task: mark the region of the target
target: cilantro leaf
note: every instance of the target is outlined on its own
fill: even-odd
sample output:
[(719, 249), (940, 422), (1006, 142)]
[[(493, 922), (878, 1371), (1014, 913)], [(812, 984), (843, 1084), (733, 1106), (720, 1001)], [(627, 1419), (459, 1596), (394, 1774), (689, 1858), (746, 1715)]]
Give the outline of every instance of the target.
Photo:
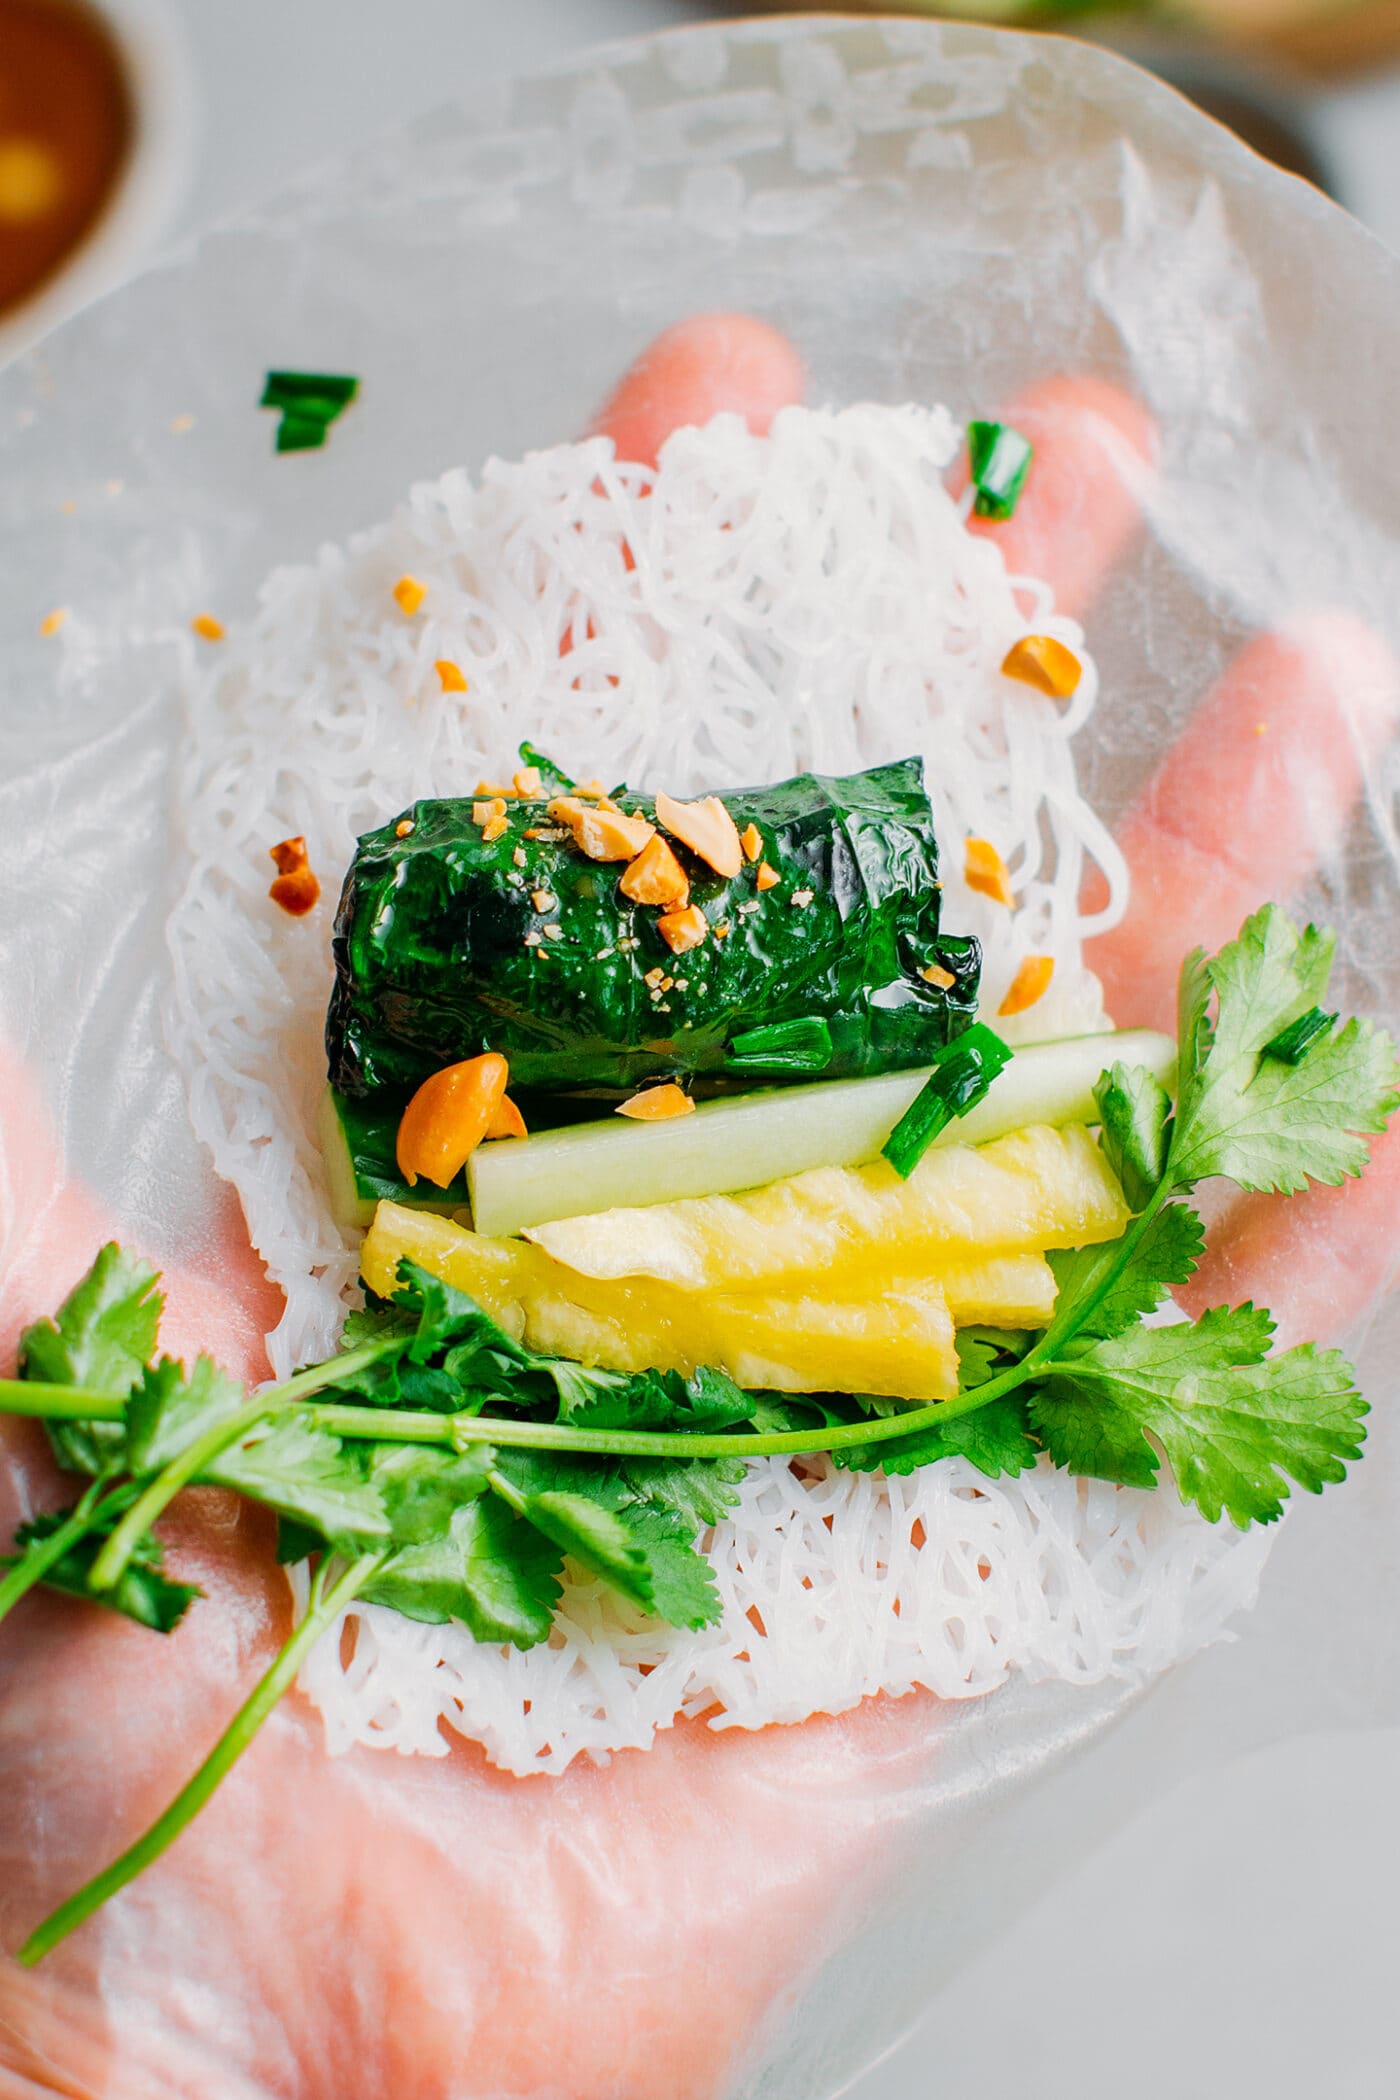
[(905, 1475), (938, 1460), (962, 1455), (986, 1477), (1017, 1476), (1036, 1462), (1040, 1448), (1029, 1428), (1025, 1396), (1012, 1392), (973, 1411), (953, 1417), (948, 1422), (911, 1433), (907, 1438), (838, 1448), (831, 1455), (837, 1468), (853, 1470), (881, 1470), (892, 1475)]
[(395, 1545), (419, 1545), (448, 1527), (454, 1511), (485, 1493), (495, 1454), (489, 1446), (473, 1445), (465, 1453), (450, 1453), (438, 1447), (384, 1443), (374, 1448), (366, 1465), (370, 1482), (378, 1490)]
[[(1106, 1337), (1120, 1333), (1160, 1306), (1171, 1286), (1186, 1283), (1199, 1261), (1204, 1245), (1204, 1227), (1194, 1210), (1180, 1203), (1164, 1206), (1146, 1227), (1122, 1272), (1112, 1274), (1121, 1252), (1122, 1240), (1074, 1251), (1051, 1251), (1047, 1257), (1058, 1284), (1053, 1334), (1074, 1321), (1077, 1332)], [(1093, 1308), (1083, 1317), (1085, 1306)]]
[[(1369, 1154), (1364, 1136), (1380, 1132), (1400, 1101), (1394, 1047), (1386, 1034), (1355, 1018), (1338, 1031), (1318, 1038), (1292, 1063), (1264, 1054), (1281, 1033), (1319, 1004), (1325, 994), (1335, 940), (1311, 925), (1299, 932), (1278, 907), (1270, 905), (1246, 921), (1239, 936), (1193, 974), (1189, 994), (1183, 978), (1183, 1014), (1197, 1049), (1183, 1063), (1177, 1118), (1167, 1171), (1171, 1186), (1183, 1189), (1208, 1176), (1221, 1175), (1246, 1189), (1296, 1193), (1312, 1180), (1332, 1186), (1361, 1171)], [(1213, 992), (1217, 1010), (1213, 1028), (1206, 1018), (1206, 997)]]
[(166, 1356), (146, 1367), (126, 1409), (125, 1468), (135, 1475), (159, 1470), (204, 1431), (237, 1414), (247, 1402), (243, 1387), (223, 1373), (208, 1356), (200, 1355), (188, 1374), (180, 1363)]
[(1172, 1103), (1167, 1091), (1148, 1069), (1116, 1063), (1099, 1080), (1093, 1091), (1100, 1117), (1102, 1149), (1133, 1211), (1142, 1211), (1162, 1179), (1165, 1168)]
[(1277, 1518), (1289, 1491), (1286, 1478), (1313, 1492), (1344, 1477), (1346, 1462), (1360, 1458), (1366, 1404), (1356, 1390), (1352, 1369), (1341, 1355), (1310, 1343), (1270, 1356), (1272, 1322), (1264, 1310), (1246, 1306), (1208, 1311), (1197, 1323), (1131, 1329), (1115, 1336), (1070, 1345), (1065, 1361), (1046, 1374), (1031, 1405), (1032, 1424), (1058, 1465), (1144, 1488), (1155, 1485), (1159, 1461), (1151, 1437), (1164, 1449), (1180, 1494), (1214, 1522), (1224, 1510), (1238, 1526)]
[(670, 1511), (684, 1523), (689, 1536), (720, 1522), (738, 1502), (738, 1488), (747, 1474), (747, 1463), (740, 1457), (701, 1460), (645, 1459), (628, 1456), (621, 1461), (621, 1473), (635, 1499)]
[[(91, 1590), (87, 1578), (115, 1518), (109, 1516), (105, 1523), (99, 1522), (48, 1568), (42, 1580), (48, 1587), (108, 1608), (152, 1630), (168, 1634), (178, 1625), (192, 1602), (203, 1593), (197, 1585), (177, 1582), (164, 1573), (162, 1546), (152, 1534), (143, 1535), (116, 1585), (102, 1590)], [(49, 1538), (73, 1512), (66, 1509), (45, 1514), (20, 1526), (15, 1535), (15, 1544), (22, 1549)], [(14, 1565), (13, 1560), (0, 1560), (0, 1568)]]
[(379, 1489), (368, 1476), (362, 1454), (316, 1426), (304, 1411), (278, 1417), (218, 1454), (201, 1478), (238, 1490), (277, 1512), (316, 1530), (331, 1544), (355, 1553), (387, 1543), (392, 1530)]
[(562, 1554), (557, 1546), (491, 1494), (456, 1507), (446, 1528), (396, 1552), (363, 1593), (369, 1601), (384, 1604), (412, 1619), (433, 1623), (459, 1619), (478, 1640), (528, 1649), (548, 1638), (558, 1597)]
[(620, 1466), (555, 1453), (500, 1452), (497, 1475), (507, 1482), (512, 1507), (562, 1550), (644, 1610), (655, 1611), (675, 1624), (694, 1628), (716, 1621), (721, 1611), (709, 1566), (693, 1549), (693, 1529), (682, 1515), (658, 1502), (640, 1501)]
[[(19, 1337), (20, 1376), (47, 1382), (89, 1388), (114, 1397), (123, 1397), (142, 1374), (155, 1349), (163, 1301), (155, 1268), (112, 1242), (102, 1247), (88, 1272), (67, 1296), (56, 1315), (31, 1324)], [(121, 1422), (51, 1422), (45, 1425), (58, 1463), (71, 1471), (98, 1474), (109, 1466), (122, 1446), (125, 1430)]]

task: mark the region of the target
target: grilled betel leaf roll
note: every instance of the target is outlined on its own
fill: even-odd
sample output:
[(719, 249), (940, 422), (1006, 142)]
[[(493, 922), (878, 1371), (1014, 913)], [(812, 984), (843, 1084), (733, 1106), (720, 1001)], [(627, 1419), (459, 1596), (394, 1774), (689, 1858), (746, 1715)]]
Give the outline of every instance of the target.
[[(671, 837), (706, 925), (700, 945), (678, 954), (663, 936), (658, 908), (631, 902), (620, 887), (624, 863), (591, 859), (541, 800), (510, 799), (483, 823), (480, 800), (424, 800), (359, 842), (342, 894), (333, 941), (336, 979), (326, 1027), (330, 1080), (344, 1095), (407, 1091), (436, 1069), (490, 1048), (508, 1057), (512, 1086), (543, 1090), (626, 1089), (655, 1076), (834, 1077), (917, 1066), (972, 1021), (981, 958), (975, 939), (941, 934), (938, 856), (921, 760), (913, 758), (842, 779), (810, 775), (721, 797), (753, 855), (728, 879)], [(614, 802), (655, 823), (654, 802), (619, 790)], [(824, 1023), (776, 1034), (773, 1026), (794, 1021)]]

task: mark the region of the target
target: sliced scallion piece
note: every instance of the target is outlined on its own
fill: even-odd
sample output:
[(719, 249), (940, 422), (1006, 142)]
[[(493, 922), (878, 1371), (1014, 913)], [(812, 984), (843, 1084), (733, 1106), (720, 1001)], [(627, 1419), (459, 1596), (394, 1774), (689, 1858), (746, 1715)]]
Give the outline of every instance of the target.
[(1264, 1046), (1262, 1056), (1297, 1066), (1315, 1043), (1330, 1032), (1337, 1022), (1338, 1015), (1313, 1006), (1278, 1034)]
[(834, 1048), (828, 1020), (819, 1016), (805, 1016), (744, 1031), (734, 1036), (727, 1047), (726, 1062), (731, 1070), (758, 1075), (785, 1075), (822, 1072), (830, 1064)]
[(282, 371), (269, 371), (259, 405), (281, 411), (275, 447), (278, 453), (319, 448), (324, 444), (329, 427), (357, 395), (359, 383), (353, 376)]
[(999, 422), (974, 420), (966, 427), (971, 479), (976, 491), (973, 513), (980, 517), (1003, 521), (1012, 517), (1026, 482), (1033, 455), (1031, 443), (1011, 426)]
[(1008, 1046), (984, 1024), (976, 1023), (936, 1054), (928, 1081), (900, 1119), (881, 1151), (902, 1179), (908, 1179), (921, 1158), (949, 1123), (963, 1115), (984, 1097), (1012, 1054)]

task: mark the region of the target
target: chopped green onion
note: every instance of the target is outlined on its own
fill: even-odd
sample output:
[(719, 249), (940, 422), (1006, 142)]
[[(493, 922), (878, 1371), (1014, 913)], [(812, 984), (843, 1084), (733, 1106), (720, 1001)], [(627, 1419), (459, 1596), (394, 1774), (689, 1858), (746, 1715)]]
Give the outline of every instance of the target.
[(1314, 1006), (1265, 1044), (1262, 1055), (1294, 1066), (1298, 1065), (1316, 1041), (1331, 1032), (1339, 1016)]
[(280, 453), (321, 448), (325, 443), (328, 423), (316, 417), (306, 417), (285, 411), (280, 420), (276, 438), (276, 451)]
[(277, 453), (321, 448), (330, 425), (357, 396), (359, 381), (351, 376), (272, 371), (268, 372), (260, 406), (281, 411), (276, 441)]
[(905, 1180), (949, 1123), (979, 1103), (1011, 1057), (1010, 1048), (983, 1023), (976, 1023), (936, 1054), (929, 1079), (894, 1128), (881, 1153)]
[(343, 410), (357, 396), (359, 381), (354, 376), (272, 371), (267, 374), (261, 405), (265, 407), (300, 409), (306, 404), (314, 404), (305, 412), (325, 414), (328, 419)]
[(830, 1064), (834, 1047), (827, 1019), (810, 1015), (745, 1031), (730, 1039), (725, 1059), (730, 1068), (756, 1074), (806, 1073), (821, 1072)]
[(1012, 516), (1024, 488), (1033, 455), (1031, 443), (1011, 426), (992, 421), (973, 421), (966, 427), (971, 477), (975, 489), (974, 514), (1003, 522)]

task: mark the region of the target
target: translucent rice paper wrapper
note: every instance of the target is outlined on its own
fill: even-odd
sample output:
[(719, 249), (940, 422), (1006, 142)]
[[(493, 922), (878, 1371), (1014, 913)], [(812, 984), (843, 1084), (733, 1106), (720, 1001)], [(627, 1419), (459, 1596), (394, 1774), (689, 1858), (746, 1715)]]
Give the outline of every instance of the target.
[[(384, 517), (414, 480), (575, 436), (634, 354), (666, 323), (707, 307), (751, 308), (785, 328), (807, 358), (813, 402), (944, 400), (958, 416), (986, 413), (1046, 371), (1096, 372), (1140, 396), (1162, 425), (1162, 476), (1144, 535), (1087, 617), (1105, 691), (1082, 765), (1088, 793), (1111, 821), (1245, 637), (1319, 601), (1349, 607), (1395, 642), (1400, 491), (1391, 455), (1400, 270), (1353, 222), (1142, 74), (1093, 48), (963, 26), (794, 21), (691, 30), (608, 49), (559, 73), (488, 91), (332, 166), (88, 313), (0, 380), (0, 504), (6, 577), (0, 669), (0, 995), (4, 1036), (42, 1076), (71, 1161), (141, 1246), (198, 1259), (218, 1197), (161, 1036), (165, 918), (182, 873), (172, 823), (191, 612), (241, 617), (268, 569)], [(853, 1782), (838, 1885), (797, 1932), (757, 2006), (714, 2010), (725, 2037), (705, 2066), (667, 2067), (668, 2092), (799, 2100), (835, 2091), (898, 2035), (955, 1969), (1109, 1826), (1185, 1771), (1296, 1728), (1379, 1722), (1399, 1712), (1395, 1398), (1400, 1295), (1391, 1291), (1356, 1344), (1373, 1415), (1367, 1459), (1344, 1489), (1298, 1507), (1281, 1535), (1242, 1645), (1182, 1669), (1151, 1696), (1018, 1685), (953, 1710), (918, 1699)], [(1400, 1003), (1393, 754), (1376, 767), (1346, 850), (1302, 902), (1339, 928), (1343, 999), (1395, 1022)], [(313, 459), (276, 459), (253, 404), (272, 364), (372, 374), (364, 399)], [(737, 1861), (729, 1930), (759, 1925)], [(41, 641), (41, 616), (69, 607), (61, 633)]]

